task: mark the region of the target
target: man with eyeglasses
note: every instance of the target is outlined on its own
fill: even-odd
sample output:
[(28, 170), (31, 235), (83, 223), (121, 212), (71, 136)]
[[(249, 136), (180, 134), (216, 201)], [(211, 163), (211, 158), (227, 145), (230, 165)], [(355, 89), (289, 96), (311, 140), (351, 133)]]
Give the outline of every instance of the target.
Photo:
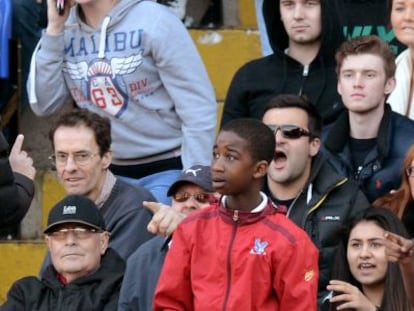
[(324, 131), (325, 138), (323, 146), (328, 158), (338, 171), (356, 181), (370, 202), (382, 196), (399, 187), (401, 179), (401, 169), (406, 152), (414, 142), (414, 121), (391, 110), (391, 106), (386, 103), (389, 94), (393, 91), (396, 84), (395, 77), (395, 56), (389, 46), (377, 36), (362, 36), (343, 43), (336, 53), (338, 83), (337, 87), (345, 106), (346, 110), (331, 127)]
[[(108, 229), (111, 233), (111, 239), (110, 246), (114, 249), (126, 260), (131, 253), (139, 246), (154, 236), (145, 229), (152, 216), (151, 212), (143, 207), (143, 201), (155, 201), (151, 193), (142, 187), (130, 185), (115, 177), (109, 169), (112, 157), (111, 144), (111, 125), (109, 119), (85, 109), (75, 109), (60, 116), (49, 132), (49, 136), (53, 149), (53, 154), (50, 158), (56, 168), (57, 176), (68, 194), (83, 195), (94, 201), (103, 215)], [(42, 270), (50, 261), (46, 258)]]
[(320, 270), (318, 291), (319, 301), (325, 296), (326, 288), (330, 278), (331, 264), (337, 244), (337, 239), (336, 235), (349, 218), (359, 211), (368, 207), (369, 205), (367, 200), (356, 184), (337, 172), (326, 160), (320, 151), (321, 142), (320, 138), (322, 126), (321, 118), (316, 108), (307, 98), (295, 95), (279, 95), (271, 100), (266, 107), (262, 120), (267, 125), (275, 132), (276, 148), (273, 161), (269, 165), (267, 177), (263, 191), (280, 207), (285, 207), (287, 216), (308, 233), (315, 245), (319, 248), (320, 254), (319, 266)]
[(129, 258), (127, 262), (127, 268), (121, 290), (119, 302), (118, 311), (129, 310), (151, 311), (154, 292), (169, 245), (172, 231), (176, 228), (180, 221), (188, 214), (199, 209), (207, 207), (217, 199), (211, 180), (211, 170), (209, 166), (195, 165), (183, 171), (177, 180), (172, 184), (167, 193), (167, 195), (172, 197), (172, 207), (168, 208), (157, 203), (151, 202), (144, 202), (145, 205), (155, 213), (154, 218), (148, 226), (161, 227), (158, 232), (162, 232), (168, 236), (158, 236), (140, 246)]
[(102, 216), (95, 203), (86, 197), (77, 195), (69, 195), (55, 205), (49, 213), (47, 226), (45, 230), (45, 241), (50, 252), (52, 262), (42, 275), (40, 279), (34, 276), (26, 277), (15, 282), (8, 293), (6, 302), (0, 307), (1, 311), (24, 310), (75, 310), (79, 311), (102, 310), (116, 310), (120, 288), (125, 269), (125, 263), (115, 250), (108, 247), (110, 236)]

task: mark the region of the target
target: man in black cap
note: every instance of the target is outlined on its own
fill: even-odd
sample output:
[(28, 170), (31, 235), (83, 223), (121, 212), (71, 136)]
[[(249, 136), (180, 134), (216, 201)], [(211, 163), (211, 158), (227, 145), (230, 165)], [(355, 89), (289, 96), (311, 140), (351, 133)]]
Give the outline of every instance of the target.
[(1, 311), (14, 310), (75, 310), (80, 311), (85, 310), (116, 310), (118, 301), (120, 288), (125, 269), (125, 262), (115, 251), (108, 247), (109, 239), (109, 233), (106, 229), (105, 222), (95, 203), (85, 196), (69, 195), (55, 205), (49, 213), (47, 228), (45, 230), (45, 241), (50, 252), (52, 264), (48, 266), (40, 279), (34, 276), (26, 277), (15, 282), (8, 293), (7, 300), (4, 305), (0, 307)]
[(171, 232), (175, 229), (181, 220), (188, 214), (199, 209), (207, 207), (213, 202), (216, 202), (215, 191), (212, 185), (211, 176), (211, 168), (207, 166), (196, 165), (182, 172), (178, 179), (169, 188), (167, 195), (172, 197), (172, 206), (170, 207), (154, 202), (144, 202), (145, 206), (153, 211), (154, 216), (149, 226), (160, 227), (164, 227), (163, 230), (154, 230), (154, 232), (168, 234), (167, 237), (159, 236), (153, 238), (140, 246), (128, 259), (127, 264), (127, 268), (121, 290), (119, 302), (118, 311), (126, 310), (131, 311), (133, 310), (148, 311), (152, 310), (152, 303), (154, 291), (159, 277), (166, 253), (169, 247), (170, 237)]

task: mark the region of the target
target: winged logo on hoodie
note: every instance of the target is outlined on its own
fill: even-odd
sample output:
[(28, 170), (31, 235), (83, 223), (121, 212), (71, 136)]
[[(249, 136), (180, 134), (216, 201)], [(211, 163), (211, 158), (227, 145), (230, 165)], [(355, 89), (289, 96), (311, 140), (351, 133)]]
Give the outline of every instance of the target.
[(128, 103), (128, 97), (124, 91), (119, 87), (118, 79), (123, 75), (133, 73), (142, 62), (142, 49), (138, 53), (128, 57), (118, 58), (115, 57), (109, 60), (101, 59), (96, 59), (90, 64), (84, 61), (76, 63), (70, 62), (64, 62), (63, 67), (63, 71), (69, 74), (70, 78), (74, 80), (82, 80), (86, 83), (85, 87), (88, 100), (98, 107), (111, 115), (118, 117), (126, 110)]

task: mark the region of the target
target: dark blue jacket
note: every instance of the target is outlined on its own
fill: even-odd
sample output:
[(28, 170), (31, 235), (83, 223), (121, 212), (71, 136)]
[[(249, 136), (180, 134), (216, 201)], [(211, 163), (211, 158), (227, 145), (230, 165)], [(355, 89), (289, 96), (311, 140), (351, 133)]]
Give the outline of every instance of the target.
[(361, 189), (365, 194), (370, 202), (394, 189), (397, 189), (400, 185), (403, 162), (407, 151), (414, 142), (414, 121), (392, 111), (390, 106), (386, 104), (384, 114), (380, 124), (376, 147), (366, 156), (363, 166), (359, 168), (354, 167), (349, 144), (350, 133), (348, 112), (344, 112), (332, 126), (324, 130), (323, 147), (323, 151), (333, 166), (340, 172), (357, 181)]
[(128, 258), (127, 267), (121, 289), (118, 307), (118, 311), (153, 311), (153, 298), (155, 290), (168, 248), (168, 244), (171, 238), (165, 238), (160, 236), (156, 236), (142, 245)]

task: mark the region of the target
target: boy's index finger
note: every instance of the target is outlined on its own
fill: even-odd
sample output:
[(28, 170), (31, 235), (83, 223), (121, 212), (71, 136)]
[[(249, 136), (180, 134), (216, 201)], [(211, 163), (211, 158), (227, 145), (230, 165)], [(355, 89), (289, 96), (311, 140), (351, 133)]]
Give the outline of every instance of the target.
[(384, 233), (384, 237), (391, 242), (396, 243), (394, 244), (402, 245), (402, 243), (399, 237), (396, 235), (390, 232), (387, 231)]
[(161, 203), (155, 202), (143, 201), (143, 206), (149, 210), (154, 214), (158, 212), (162, 205)]
[(16, 139), (11, 149), (10, 153), (14, 153), (17, 154), (21, 152), (24, 140), (24, 135), (20, 134), (16, 137)]

